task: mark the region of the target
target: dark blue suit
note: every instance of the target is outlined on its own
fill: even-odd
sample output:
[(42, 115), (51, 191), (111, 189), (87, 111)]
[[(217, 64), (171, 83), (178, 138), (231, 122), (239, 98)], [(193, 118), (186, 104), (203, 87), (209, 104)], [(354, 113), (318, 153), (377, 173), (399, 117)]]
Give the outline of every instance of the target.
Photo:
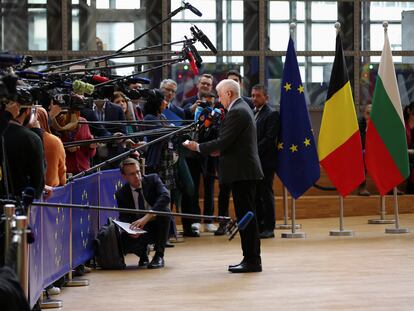
[[(155, 220), (148, 222), (144, 228), (147, 232), (136, 239), (129, 236), (126, 232), (122, 232), (121, 239), (124, 253), (133, 253), (138, 256), (142, 256), (146, 250), (147, 246), (150, 242), (155, 242), (155, 252), (162, 257), (164, 253), (165, 246), (168, 236), (169, 231), (170, 217), (162, 216), (157, 216)], [(169, 206), (170, 200), (170, 196), (169, 192), (157, 174), (143, 175), (141, 183), (142, 191), (145, 201), (151, 206), (151, 210), (157, 211), (170, 212)], [(118, 208), (122, 208), (135, 210), (136, 209), (130, 185), (127, 183), (115, 193)], [(119, 219), (124, 222), (133, 223), (144, 215), (125, 213), (120, 213)]]
[(264, 173), (264, 177), (257, 185), (256, 202), (259, 231), (273, 231), (275, 227), (275, 205), (273, 189), (273, 184), (276, 166), (277, 148), (277, 140), (279, 132), (279, 113), (271, 108), (267, 105), (264, 105), (256, 117), (257, 139), (259, 156), (262, 168)]

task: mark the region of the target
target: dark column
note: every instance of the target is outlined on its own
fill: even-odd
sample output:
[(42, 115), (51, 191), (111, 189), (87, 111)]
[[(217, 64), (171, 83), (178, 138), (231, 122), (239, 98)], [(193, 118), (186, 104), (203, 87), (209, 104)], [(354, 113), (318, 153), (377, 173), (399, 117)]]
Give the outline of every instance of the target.
[[(344, 51), (349, 50), (351, 51), (354, 50), (354, 2), (338, 2), (338, 20), (341, 24), (341, 28), (343, 43), (343, 47)], [(353, 57), (345, 57), (348, 71), (349, 78), (353, 88), (354, 64)]]
[(21, 1), (13, 0), (15, 1), (2, 1), (3, 13), (2, 11), (3, 21), (3, 28), (4, 37), (2, 43), (2, 49), (10, 51), (21, 50), (28, 50), (28, 9), (27, 0)]

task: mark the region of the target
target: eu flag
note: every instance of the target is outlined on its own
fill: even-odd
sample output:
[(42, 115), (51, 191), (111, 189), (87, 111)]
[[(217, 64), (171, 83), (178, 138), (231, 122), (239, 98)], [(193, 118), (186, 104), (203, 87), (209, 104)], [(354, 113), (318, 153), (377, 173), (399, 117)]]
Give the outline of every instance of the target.
[(320, 170), (318, 156), (308, 112), (304, 92), (304, 87), (302, 83), (294, 45), (292, 38), (290, 38), (283, 72), (283, 77), (281, 86), (280, 109), (280, 134), (277, 148), (278, 148), (277, 168), (276, 172), (284, 185), (295, 199), (304, 194), (320, 177)]

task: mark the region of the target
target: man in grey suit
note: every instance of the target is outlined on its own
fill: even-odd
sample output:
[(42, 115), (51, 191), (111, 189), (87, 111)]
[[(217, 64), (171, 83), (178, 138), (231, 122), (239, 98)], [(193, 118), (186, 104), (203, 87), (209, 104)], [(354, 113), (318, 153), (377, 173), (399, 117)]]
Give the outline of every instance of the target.
[[(249, 210), (256, 214), (255, 203), (256, 185), (257, 181), (263, 178), (263, 175), (258, 154), (256, 128), (253, 113), (249, 106), (240, 96), (240, 85), (234, 81), (229, 79), (224, 79), (216, 87), (220, 102), (228, 110), (218, 138), (212, 141), (200, 144), (194, 141), (183, 143), (188, 149), (199, 152), (206, 155), (208, 154), (219, 156), (219, 162), (220, 182), (231, 184), (236, 214), (239, 221)], [(229, 271), (234, 273), (255, 272), (262, 272), (260, 252), (260, 240), (258, 234), (258, 230), (256, 216), (245, 229), (240, 231), (241, 243), (244, 258), (241, 263), (237, 265), (229, 266)]]

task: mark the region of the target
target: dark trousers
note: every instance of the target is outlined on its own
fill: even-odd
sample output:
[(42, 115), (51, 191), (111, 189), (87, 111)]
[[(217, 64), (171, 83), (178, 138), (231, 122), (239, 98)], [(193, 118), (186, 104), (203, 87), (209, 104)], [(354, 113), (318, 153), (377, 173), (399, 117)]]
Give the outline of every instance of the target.
[[(231, 184), (236, 215), (237, 219), (240, 221), (247, 212), (252, 211), (256, 216), (255, 202), (256, 186), (257, 180), (249, 180), (247, 181), (236, 181)], [(240, 230), (241, 243), (244, 259), (244, 261), (255, 264), (261, 263), (260, 250), (260, 240), (258, 234), (258, 229), (256, 217), (254, 217), (244, 230)]]
[[(182, 201), (182, 211), (185, 213), (190, 213), (198, 215), (201, 215), (201, 211), (199, 203), (199, 191), (201, 176), (203, 176), (204, 186), (204, 215), (211, 216), (214, 212), (214, 176), (208, 173), (208, 166), (205, 174), (202, 168), (201, 161), (203, 161), (198, 158), (187, 158), (186, 160), (194, 185), (194, 194), (190, 196), (186, 194), (183, 194)], [(192, 223), (198, 222), (201, 220), (192, 219), (183, 219), (183, 231), (190, 231)], [(205, 221), (205, 223), (212, 222), (210, 221)]]
[(258, 224), (260, 232), (265, 231), (273, 231), (275, 228), (275, 204), (273, 188), (273, 183), (275, 174), (273, 170), (264, 170), (264, 178), (257, 183), (256, 203), (257, 217)]
[(219, 185), (218, 204), (218, 215), (227, 217), (229, 214), (229, 205), (231, 190), (231, 186), (230, 184), (226, 184), (220, 183)]
[(156, 255), (163, 257), (164, 255), (165, 245), (168, 238), (169, 233), (169, 229), (171, 220), (170, 217), (161, 216), (157, 216), (155, 219), (147, 223), (144, 228), (147, 232), (147, 233), (141, 235), (137, 238), (133, 238), (128, 234), (126, 232), (122, 232), (121, 236), (121, 240), (124, 254), (133, 253), (140, 257), (145, 256), (147, 251), (148, 244), (154, 243), (154, 248)]

